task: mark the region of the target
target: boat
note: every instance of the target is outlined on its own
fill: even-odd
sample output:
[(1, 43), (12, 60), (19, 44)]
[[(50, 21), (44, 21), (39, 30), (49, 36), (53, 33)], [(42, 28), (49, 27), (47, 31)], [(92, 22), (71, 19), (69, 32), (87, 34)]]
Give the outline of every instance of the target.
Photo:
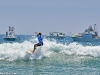
[(50, 32), (48, 37), (47, 35), (47, 38), (53, 38), (57, 39), (58, 37), (58, 39), (62, 39), (66, 37), (65, 33), (59, 32)]
[(20, 38), (15, 36), (14, 27), (9, 26), (9, 30), (10, 31), (6, 32), (6, 36), (4, 36), (4, 39), (3, 37), (4, 41), (19, 41), (20, 39)]
[(73, 41), (82, 42), (100, 42), (100, 37), (98, 35), (98, 31), (96, 29), (96, 24), (94, 24), (94, 28), (93, 30), (92, 25), (87, 28), (89, 29), (86, 29), (83, 33), (73, 34), (75, 35), (72, 34), (71, 36), (73, 40)]

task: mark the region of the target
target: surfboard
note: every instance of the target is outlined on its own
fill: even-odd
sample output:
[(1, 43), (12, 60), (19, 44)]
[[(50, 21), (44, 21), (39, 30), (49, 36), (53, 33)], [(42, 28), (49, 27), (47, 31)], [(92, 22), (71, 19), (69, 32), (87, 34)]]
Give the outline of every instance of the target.
[(33, 54), (31, 49), (25, 52), (28, 52), (26, 53)]

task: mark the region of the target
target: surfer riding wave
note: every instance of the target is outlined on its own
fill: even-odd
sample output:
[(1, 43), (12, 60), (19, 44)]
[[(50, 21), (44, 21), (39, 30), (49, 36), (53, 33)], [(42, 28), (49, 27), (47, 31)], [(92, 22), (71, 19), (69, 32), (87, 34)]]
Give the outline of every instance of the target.
[(42, 33), (40, 33), (34, 32), (38, 35), (37, 36), (39, 43), (38, 43), (34, 45), (34, 48), (32, 52), (33, 54), (36, 49), (36, 47), (41, 46), (43, 46), (43, 38), (41, 37), (42, 35)]

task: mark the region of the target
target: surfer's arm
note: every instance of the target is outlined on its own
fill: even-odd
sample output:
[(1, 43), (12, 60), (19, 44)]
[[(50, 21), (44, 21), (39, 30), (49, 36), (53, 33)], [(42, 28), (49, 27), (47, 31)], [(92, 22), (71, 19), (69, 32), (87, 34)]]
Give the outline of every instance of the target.
[(38, 33), (36, 32), (34, 33), (38, 35)]

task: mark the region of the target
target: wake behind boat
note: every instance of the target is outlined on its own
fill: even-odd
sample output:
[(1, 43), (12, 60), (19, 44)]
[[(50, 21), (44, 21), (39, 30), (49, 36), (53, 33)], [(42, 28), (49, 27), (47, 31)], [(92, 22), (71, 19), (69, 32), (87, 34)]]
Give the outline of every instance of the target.
[(96, 24), (94, 24), (94, 28), (93, 30), (92, 26), (88, 26), (90, 27), (83, 32), (84, 33), (79, 33), (75, 35), (73, 35), (71, 36), (73, 40), (73, 41), (82, 42), (100, 42), (100, 37), (98, 35), (98, 31), (96, 29)]

